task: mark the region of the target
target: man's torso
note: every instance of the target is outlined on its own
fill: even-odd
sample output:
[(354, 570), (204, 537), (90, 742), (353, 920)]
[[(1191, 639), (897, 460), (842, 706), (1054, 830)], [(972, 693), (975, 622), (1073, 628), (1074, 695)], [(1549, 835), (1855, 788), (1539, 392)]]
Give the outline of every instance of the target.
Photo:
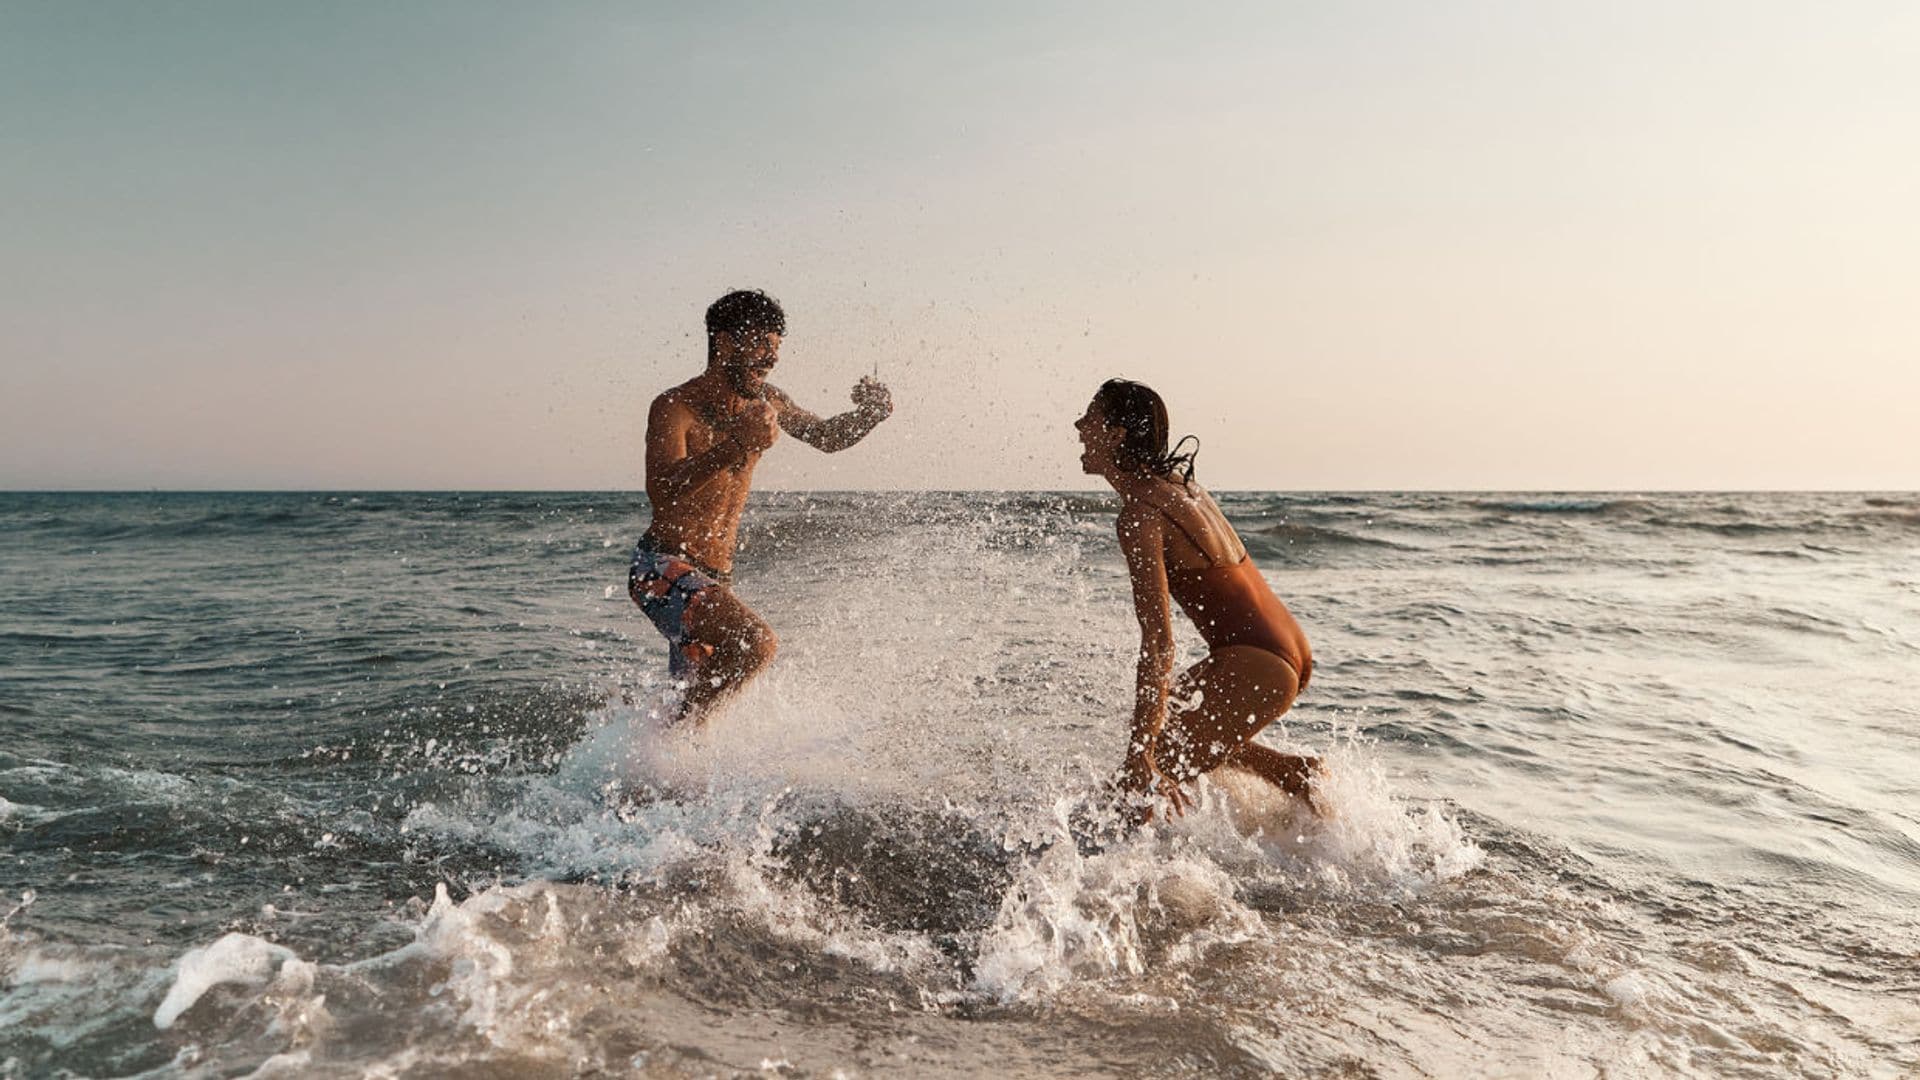
[[(736, 548), (738, 528), (749, 493), (752, 472), (762, 454), (753, 453), (740, 466), (724, 472), (707, 485), (655, 505), (648, 533), (661, 548), (682, 551), (699, 563), (718, 571), (731, 571)], [(686, 456), (691, 457), (704, 453), (724, 438), (722, 427), (748, 400), (729, 394), (716, 393), (699, 385), (698, 378), (667, 391), (664, 396), (691, 414), (686, 433)]]

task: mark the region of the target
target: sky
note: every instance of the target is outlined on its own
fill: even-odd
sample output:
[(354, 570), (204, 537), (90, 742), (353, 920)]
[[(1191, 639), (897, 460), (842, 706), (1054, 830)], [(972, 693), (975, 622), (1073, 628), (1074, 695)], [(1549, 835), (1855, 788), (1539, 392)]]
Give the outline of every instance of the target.
[(763, 287), (786, 305), (790, 327), (775, 381), (817, 413), (840, 411), (856, 378), (877, 372), (894, 390), (896, 415), (860, 446), (830, 457), (785, 440), (762, 461), (757, 483), (772, 488), (1084, 488), (1071, 424), (1104, 377), (1136, 377), (1164, 393), (1176, 431), (1200, 438), (1199, 477), (1215, 489), (1920, 489), (1920, 6), (1898, 2), (1486, 2), (955, 4), (40, 3), (0, 0), (0, 489), (638, 489), (647, 402), (704, 365), (703, 307), (731, 287)]

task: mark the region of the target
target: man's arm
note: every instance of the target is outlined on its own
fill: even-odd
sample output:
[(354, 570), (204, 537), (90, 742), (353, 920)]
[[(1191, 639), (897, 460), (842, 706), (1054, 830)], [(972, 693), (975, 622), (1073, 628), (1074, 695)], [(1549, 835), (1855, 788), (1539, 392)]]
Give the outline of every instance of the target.
[(824, 452), (837, 452), (855, 445), (892, 413), (890, 393), (883, 385), (869, 378), (863, 378), (851, 394), (856, 409), (824, 419), (795, 404), (789, 396), (771, 385), (766, 386), (766, 399), (775, 407), (781, 428), (797, 439)]
[(690, 407), (670, 394), (664, 394), (654, 400), (649, 412), (646, 440), (646, 484), (649, 500), (656, 506), (691, 494), (707, 486), (727, 472), (743, 466), (756, 448), (736, 437), (734, 432), (698, 454), (688, 454), (686, 434), (696, 419)]

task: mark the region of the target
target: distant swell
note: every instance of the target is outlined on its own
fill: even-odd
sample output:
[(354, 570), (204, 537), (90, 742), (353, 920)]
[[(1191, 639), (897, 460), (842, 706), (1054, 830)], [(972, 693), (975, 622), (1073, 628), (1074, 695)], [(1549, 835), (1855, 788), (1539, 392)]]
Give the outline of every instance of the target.
[(1322, 526), (1289, 523), (1270, 526), (1265, 528), (1244, 530), (1243, 536), (1277, 548), (1293, 546), (1363, 546), (1405, 550), (1406, 546), (1388, 540), (1362, 535)]
[(1623, 500), (1579, 498), (1548, 498), (1483, 501), (1476, 504), (1483, 509), (1515, 513), (1548, 514), (1602, 514), (1633, 504)]
[(1799, 534), (1807, 531), (1809, 526), (1799, 523), (1765, 523), (1751, 520), (1739, 521), (1716, 521), (1666, 517), (1657, 517), (1647, 521), (1648, 526), (1710, 533), (1719, 536), (1731, 538), (1754, 537), (1791, 533)]

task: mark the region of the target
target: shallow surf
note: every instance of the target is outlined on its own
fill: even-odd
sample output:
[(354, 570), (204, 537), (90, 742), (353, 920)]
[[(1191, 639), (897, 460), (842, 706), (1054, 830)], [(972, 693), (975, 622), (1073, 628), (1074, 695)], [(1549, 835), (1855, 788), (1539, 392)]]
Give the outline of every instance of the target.
[(783, 636), (776, 667), (700, 738), (660, 734), (655, 717), (671, 698), (661, 646), (618, 586), (642, 511), (619, 495), (0, 495), (0, 890), (0, 1075), (1332, 1075), (1899, 1076), (1920, 1068), (1920, 831), (1911, 675), (1920, 656), (1920, 572), (1906, 495), (1233, 495), (1221, 500), (1316, 645), (1313, 692), (1265, 740), (1328, 757), (1322, 818), (1245, 779), (1222, 776), (1189, 817), (1104, 846), (1075, 842), (1075, 816), (1120, 755), (1134, 634), (1107, 504), (1083, 495), (767, 495), (751, 507), (739, 588)]

